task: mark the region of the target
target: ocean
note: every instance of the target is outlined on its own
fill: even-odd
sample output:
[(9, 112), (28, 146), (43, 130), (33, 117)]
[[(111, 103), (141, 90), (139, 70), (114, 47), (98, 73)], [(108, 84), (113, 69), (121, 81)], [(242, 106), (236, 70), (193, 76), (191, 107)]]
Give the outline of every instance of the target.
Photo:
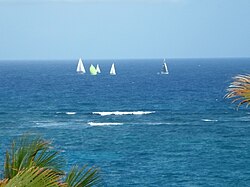
[(169, 75), (160, 75), (163, 59), (141, 60), (115, 60), (117, 76), (109, 76), (109, 70), (114, 60), (85, 60), (84, 64), (87, 71), (91, 63), (95, 65), (99, 63), (102, 73), (96, 76), (76, 73), (77, 60), (53, 61), (0, 61), (0, 168), (3, 168), (5, 150), (10, 147), (12, 139), (25, 133), (38, 134), (52, 141), (55, 148), (61, 151), (66, 160), (65, 166), (67, 171), (73, 165), (77, 164), (81, 166), (87, 163), (90, 166), (94, 165), (100, 168), (104, 186), (151, 186), (250, 186), (250, 109), (241, 106), (239, 111), (235, 110), (236, 105), (225, 99), (226, 90), (235, 75), (250, 73), (250, 58), (234, 59), (167, 59)]

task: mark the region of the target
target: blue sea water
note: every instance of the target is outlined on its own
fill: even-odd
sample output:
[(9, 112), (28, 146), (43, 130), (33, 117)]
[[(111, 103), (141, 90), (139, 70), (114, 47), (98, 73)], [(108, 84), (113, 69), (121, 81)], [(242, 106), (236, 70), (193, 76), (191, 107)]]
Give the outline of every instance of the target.
[[(12, 139), (27, 132), (41, 135), (46, 138), (53, 141), (55, 148), (61, 151), (66, 160), (66, 170), (76, 164), (81, 165), (88, 164), (100, 167), (105, 186), (250, 186), (250, 109), (242, 108), (237, 112), (234, 105), (223, 98), (234, 75), (250, 73), (250, 59), (168, 59), (168, 64), (170, 75), (159, 75), (163, 60), (155, 59), (152, 60), (116, 60), (117, 76), (109, 76), (109, 69), (113, 61), (109, 60), (88, 60), (84, 63), (86, 70), (91, 63), (100, 65), (102, 73), (97, 76), (92, 76), (88, 74), (80, 75), (75, 72), (77, 61), (0, 61), (0, 166), (3, 166), (5, 150), (9, 147)], [(92, 113), (96, 112), (115, 112), (116, 110), (125, 115), (98, 115), (107, 113)], [(124, 112), (134, 112), (141, 115), (128, 114)]]

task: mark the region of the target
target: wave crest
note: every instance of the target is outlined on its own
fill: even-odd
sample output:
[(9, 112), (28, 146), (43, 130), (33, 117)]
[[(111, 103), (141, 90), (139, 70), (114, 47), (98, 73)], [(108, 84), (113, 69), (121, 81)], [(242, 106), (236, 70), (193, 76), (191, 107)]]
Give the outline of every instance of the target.
[(75, 112), (66, 112), (67, 115), (75, 115), (77, 113)]
[(213, 119), (202, 119), (202, 121), (207, 122), (217, 122), (219, 120)]
[(123, 123), (107, 122), (99, 123), (93, 122), (89, 122), (88, 125), (93, 126), (104, 126), (117, 125), (123, 125)]
[(56, 112), (56, 114), (61, 114), (74, 115), (77, 113), (75, 112)]
[(92, 112), (92, 114), (101, 115), (101, 116), (116, 115), (143, 115), (155, 113), (155, 111), (115, 111), (113, 112)]

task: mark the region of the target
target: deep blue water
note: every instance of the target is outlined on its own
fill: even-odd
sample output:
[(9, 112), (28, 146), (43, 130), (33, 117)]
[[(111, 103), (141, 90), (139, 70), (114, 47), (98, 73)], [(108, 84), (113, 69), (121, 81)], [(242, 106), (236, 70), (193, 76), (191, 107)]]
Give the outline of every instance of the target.
[[(226, 89), (232, 80), (232, 77), (238, 74), (250, 73), (250, 59), (168, 59), (170, 75), (164, 75), (156, 74), (161, 70), (162, 60), (120, 60), (116, 61), (117, 76), (109, 76), (108, 72), (113, 60), (85, 61), (85, 68), (89, 67), (90, 63), (99, 63), (102, 71), (99, 76), (80, 75), (75, 72), (77, 61), (0, 61), (0, 151), (1, 169), (3, 164), (5, 150), (10, 144), (12, 139), (26, 132), (39, 134), (51, 140), (56, 149), (61, 150), (67, 161), (67, 169), (75, 164), (83, 165), (87, 163), (101, 168), (105, 186), (248, 186), (250, 182), (250, 109), (242, 108), (238, 111), (235, 110), (235, 105), (231, 105), (231, 101), (225, 100)], [(91, 112), (112, 112), (114, 111), (128, 112), (135, 111), (151, 111), (151, 114), (139, 115), (113, 115), (101, 116)], [(111, 125), (101, 126), (90, 126), (108, 123)]]

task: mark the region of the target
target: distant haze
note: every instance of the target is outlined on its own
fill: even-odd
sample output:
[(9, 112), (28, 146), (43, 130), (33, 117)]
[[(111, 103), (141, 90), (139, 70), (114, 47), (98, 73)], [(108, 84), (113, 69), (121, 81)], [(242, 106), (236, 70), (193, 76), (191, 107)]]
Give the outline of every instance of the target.
[(151, 58), (205, 58), (228, 57), (250, 57), (250, 0), (244, 0), (142, 0), (47, 0), (43, 1), (35, 0), (0, 0), (0, 60), (10, 59), (76, 59), (80, 57), (90, 59)]

